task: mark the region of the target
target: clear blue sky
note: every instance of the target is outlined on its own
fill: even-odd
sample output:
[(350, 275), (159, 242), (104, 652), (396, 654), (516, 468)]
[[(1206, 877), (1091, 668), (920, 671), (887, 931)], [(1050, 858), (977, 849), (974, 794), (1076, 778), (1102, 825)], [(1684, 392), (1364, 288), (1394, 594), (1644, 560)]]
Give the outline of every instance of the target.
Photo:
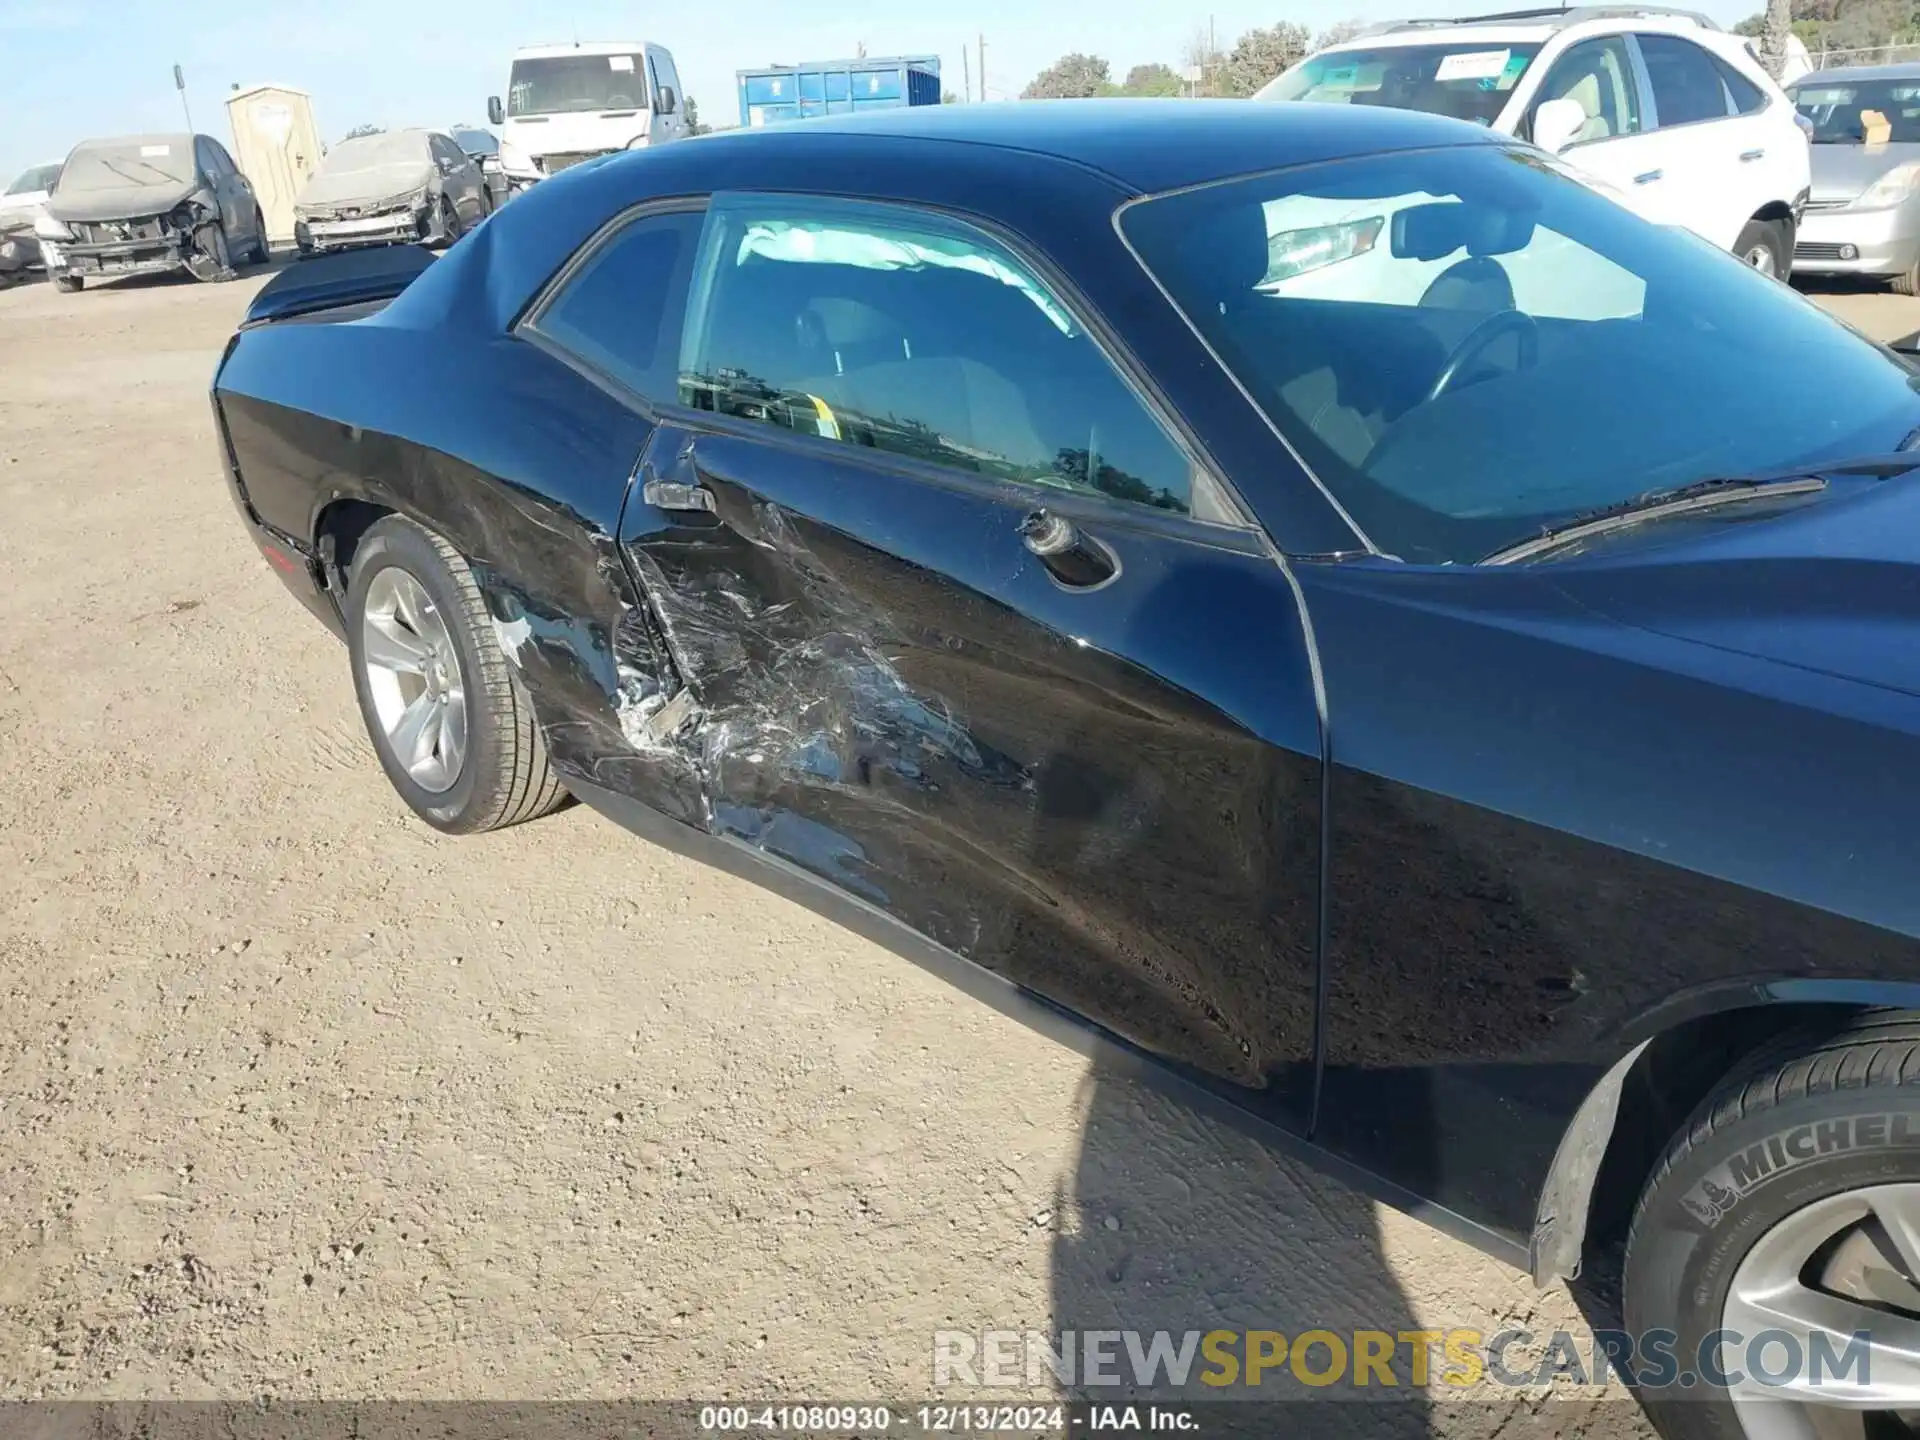
[[(1371, 20), (1416, 13), (1469, 13), (1502, 7), (1491, 0), (1309, 0), (1284, 7), (1234, 0), (1182, 9), (1157, 0), (1109, 0), (1099, 8), (1064, 0), (977, 0), (912, 6), (868, 0), (737, 0), (670, 6), (591, 0), (447, 0), (422, 5), (376, 0), (0, 0), (0, 184), (30, 163), (62, 157), (75, 141), (91, 135), (177, 129), (182, 122), (170, 66), (183, 65), (196, 128), (230, 140), (222, 98), (233, 83), (283, 82), (311, 92), (323, 139), (330, 143), (356, 124), (405, 125), (484, 121), (485, 99), (504, 90), (508, 54), (519, 45), (573, 39), (651, 39), (674, 51), (685, 87), (711, 122), (735, 120), (734, 70), (769, 63), (850, 56), (862, 41), (870, 54), (938, 53), (948, 89), (961, 89), (961, 50), (985, 32), (988, 98), (1013, 98), (1037, 71), (1065, 52), (1085, 50), (1109, 59), (1116, 79), (1137, 62), (1177, 63), (1188, 38), (1212, 16), (1222, 50), (1244, 29), (1287, 19), (1317, 29), (1347, 16)], [(1728, 25), (1757, 8), (1758, 0), (1702, 0), (1706, 11)]]

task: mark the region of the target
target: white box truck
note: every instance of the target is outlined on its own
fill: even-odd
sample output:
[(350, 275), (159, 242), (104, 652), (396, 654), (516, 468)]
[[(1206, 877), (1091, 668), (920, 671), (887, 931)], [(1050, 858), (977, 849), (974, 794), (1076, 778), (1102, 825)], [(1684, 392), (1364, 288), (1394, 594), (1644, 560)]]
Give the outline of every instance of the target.
[(663, 143), (686, 134), (685, 100), (672, 56), (666, 48), (650, 41), (584, 42), (526, 47), (513, 55), (506, 101), (495, 95), (488, 102), (489, 119), (501, 131), (501, 162), (511, 189), (522, 189), (573, 164), (618, 151)]

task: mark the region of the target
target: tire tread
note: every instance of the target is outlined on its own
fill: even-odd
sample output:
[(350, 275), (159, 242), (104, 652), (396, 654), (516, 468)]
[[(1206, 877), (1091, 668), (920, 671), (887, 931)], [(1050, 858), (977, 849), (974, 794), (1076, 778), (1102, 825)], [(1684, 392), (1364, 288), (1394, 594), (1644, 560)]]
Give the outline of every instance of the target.
[(1820, 1032), (1798, 1028), (1755, 1051), (1701, 1107), (1668, 1147), (1643, 1186), (1628, 1233), (1626, 1250), (1631, 1255), (1653, 1196), (1672, 1172), (1718, 1133), (1753, 1116), (1794, 1101), (1843, 1090), (1904, 1087), (1920, 1081), (1920, 1011), (1869, 1011), (1855, 1018), (1843, 1030), (1820, 1037)]

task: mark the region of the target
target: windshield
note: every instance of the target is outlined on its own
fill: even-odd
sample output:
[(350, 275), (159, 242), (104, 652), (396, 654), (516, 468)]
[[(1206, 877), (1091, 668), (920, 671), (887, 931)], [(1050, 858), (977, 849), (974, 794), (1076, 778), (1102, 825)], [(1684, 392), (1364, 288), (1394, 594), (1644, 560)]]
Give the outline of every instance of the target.
[(507, 110), (510, 116), (606, 110), (635, 110), (648, 105), (645, 58), (641, 53), (605, 55), (574, 55), (516, 60), (512, 65)]
[(58, 163), (28, 168), (3, 192), (10, 196), (51, 190), (58, 179), (62, 166)]
[(499, 148), (497, 139), (489, 131), (463, 128), (452, 131), (452, 137), (461, 150), (471, 157), (497, 154)]
[(69, 155), (59, 180), (62, 194), (120, 189), (129, 186), (177, 188), (192, 181), (196, 173), (194, 147), (189, 137), (159, 137), (151, 139), (84, 145)]
[(1810, 80), (1789, 91), (1797, 112), (1813, 124), (1813, 144), (1861, 144), (1867, 139), (1867, 126), (1877, 117), (1884, 121), (1890, 132), (1881, 139), (1895, 143), (1920, 142), (1920, 76), (1904, 79), (1884, 79), (1841, 82)]
[(1484, 42), (1347, 49), (1312, 56), (1265, 87), (1256, 99), (1362, 104), (1423, 111), (1488, 125), (1497, 117), (1540, 47), (1534, 43), (1494, 45)]
[(1410, 560), (1468, 563), (1565, 520), (1656, 489), (1896, 449), (1920, 421), (1920, 377), (1783, 286), (1684, 231), (1652, 225), (1579, 183), (1556, 161), (1528, 149), (1489, 144), (1352, 159), (1230, 181), (1129, 206), (1122, 227), (1143, 261), (1339, 503), (1379, 548)]
[(316, 173), (328, 175), (338, 175), (388, 166), (420, 164), (430, 159), (427, 137), (422, 132), (408, 131), (376, 134), (343, 140), (328, 151)]

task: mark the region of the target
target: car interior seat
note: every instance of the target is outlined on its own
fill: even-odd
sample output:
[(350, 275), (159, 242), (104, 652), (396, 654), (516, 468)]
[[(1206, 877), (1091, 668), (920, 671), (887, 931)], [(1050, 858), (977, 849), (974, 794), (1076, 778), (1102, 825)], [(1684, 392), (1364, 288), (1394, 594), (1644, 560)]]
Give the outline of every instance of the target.
[(1574, 83), (1561, 92), (1560, 98), (1570, 99), (1579, 104), (1586, 117), (1584, 124), (1573, 134), (1572, 143), (1612, 137), (1613, 130), (1602, 101), (1602, 86), (1608, 82), (1597, 61), (1582, 72)]
[(1422, 308), (1482, 311), (1490, 312), (1515, 308), (1515, 297), (1510, 276), (1498, 260), (1491, 256), (1473, 255), (1452, 264), (1428, 286), (1419, 303)]
[(1387, 421), (1380, 404), (1360, 398), (1366, 382), (1359, 375), (1342, 375), (1331, 361), (1338, 349), (1323, 342), (1305, 303), (1259, 291), (1271, 268), (1268, 223), (1263, 205), (1242, 205), (1226, 208), (1195, 227), (1183, 245), (1182, 266), (1191, 274), (1212, 279), (1215, 289), (1205, 299), (1224, 319), (1236, 343), (1258, 359), (1247, 368), (1249, 383), (1257, 375), (1266, 375), (1281, 405), (1309, 428), (1317, 440), (1346, 463), (1358, 466), (1367, 456)]

